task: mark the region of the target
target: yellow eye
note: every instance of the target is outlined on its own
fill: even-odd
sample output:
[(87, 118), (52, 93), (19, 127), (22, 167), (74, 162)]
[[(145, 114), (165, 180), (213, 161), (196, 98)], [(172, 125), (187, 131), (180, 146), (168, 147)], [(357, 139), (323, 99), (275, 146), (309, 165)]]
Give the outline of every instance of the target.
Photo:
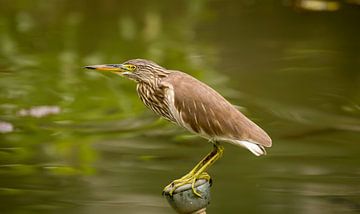
[(131, 64), (127, 65), (127, 67), (130, 71), (134, 71), (136, 68), (136, 67), (137, 66)]

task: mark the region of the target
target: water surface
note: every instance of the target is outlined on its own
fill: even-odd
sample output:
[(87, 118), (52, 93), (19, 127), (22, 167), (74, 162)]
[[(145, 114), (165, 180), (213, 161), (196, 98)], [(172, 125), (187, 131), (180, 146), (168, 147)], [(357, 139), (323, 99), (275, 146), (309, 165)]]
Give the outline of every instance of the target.
[(298, 6), (299, 1), (214, 1), (110, 1), (42, 1), (0, 0), (0, 120), (5, 128), (0, 135), (0, 213), (174, 213), (161, 195), (162, 187), (192, 168), (213, 147), (203, 139), (193, 136), (176, 126), (158, 118), (143, 106), (136, 94), (134, 83), (110, 74), (106, 75), (84, 70), (83, 65), (103, 63), (119, 63), (132, 58), (149, 58), (168, 68), (182, 70), (208, 83), (241, 109), (246, 115), (264, 128), (273, 137), (273, 148), (268, 149), (268, 156), (258, 158), (241, 148), (226, 144), (224, 157), (209, 170), (214, 182), (209, 213), (358, 213), (360, 209), (360, 54), (359, 5), (339, 2), (340, 8), (331, 7), (331, 11), (310, 11)]

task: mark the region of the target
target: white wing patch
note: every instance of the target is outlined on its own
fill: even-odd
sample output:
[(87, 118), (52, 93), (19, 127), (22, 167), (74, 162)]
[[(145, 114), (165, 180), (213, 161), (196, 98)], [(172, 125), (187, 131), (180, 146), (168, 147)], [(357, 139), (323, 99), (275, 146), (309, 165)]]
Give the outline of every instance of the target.
[(266, 153), (266, 152), (263, 146), (247, 141), (235, 141), (235, 144), (244, 147), (250, 151), (255, 155), (258, 156), (267, 154)]

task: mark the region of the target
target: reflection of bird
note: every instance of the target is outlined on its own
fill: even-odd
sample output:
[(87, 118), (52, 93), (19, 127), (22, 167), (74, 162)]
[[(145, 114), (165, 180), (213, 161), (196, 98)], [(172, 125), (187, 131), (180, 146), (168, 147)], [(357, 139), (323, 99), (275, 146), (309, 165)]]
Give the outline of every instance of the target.
[(192, 184), (193, 191), (196, 195), (200, 196), (194, 187), (196, 180), (201, 178), (210, 180), (210, 176), (205, 171), (223, 154), (223, 148), (219, 142), (228, 142), (240, 146), (245, 147), (257, 156), (266, 154), (264, 147), (270, 147), (272, 144), (270, 137), (258, 126), (246, 117), (217, 92), (205, 84), (189, 75), (179, 71), (172, 70), (168, 70), (150, 61), (142, 59), (134, 59), (121, 64), (112, 64), (85, 66), (89, 69), (95, 69), (101, 71), (109, 71), (126, 77), (137, 82), (137, 91), (140, 98), (147, 107), (166, 119), (175, 123), (184, 128), (209, 140), (214, 146), (214, 150), (204, 158), (187, 174), (181, 178), (174, 181), (165, 188), (172, 188), (171, 194), (177, 188), (185, 184)]

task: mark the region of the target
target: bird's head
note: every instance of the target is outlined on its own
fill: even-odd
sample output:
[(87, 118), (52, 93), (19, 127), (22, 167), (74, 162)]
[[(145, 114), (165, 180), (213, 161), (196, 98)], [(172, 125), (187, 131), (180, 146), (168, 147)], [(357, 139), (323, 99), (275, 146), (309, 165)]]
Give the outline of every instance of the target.
[(137, 82), (150, 82), (155, 80), (159, 78), (166, 77), (169, 73), (169, 71), (153, 62), (148, 60), (142, 59), (133, 59), (125, 62), (121, 64), (106, 64), (98, 65), (84, 66), (88, 69), (93, 69), (106, 72), (111, 72), (119, 75), (124, 76)]

